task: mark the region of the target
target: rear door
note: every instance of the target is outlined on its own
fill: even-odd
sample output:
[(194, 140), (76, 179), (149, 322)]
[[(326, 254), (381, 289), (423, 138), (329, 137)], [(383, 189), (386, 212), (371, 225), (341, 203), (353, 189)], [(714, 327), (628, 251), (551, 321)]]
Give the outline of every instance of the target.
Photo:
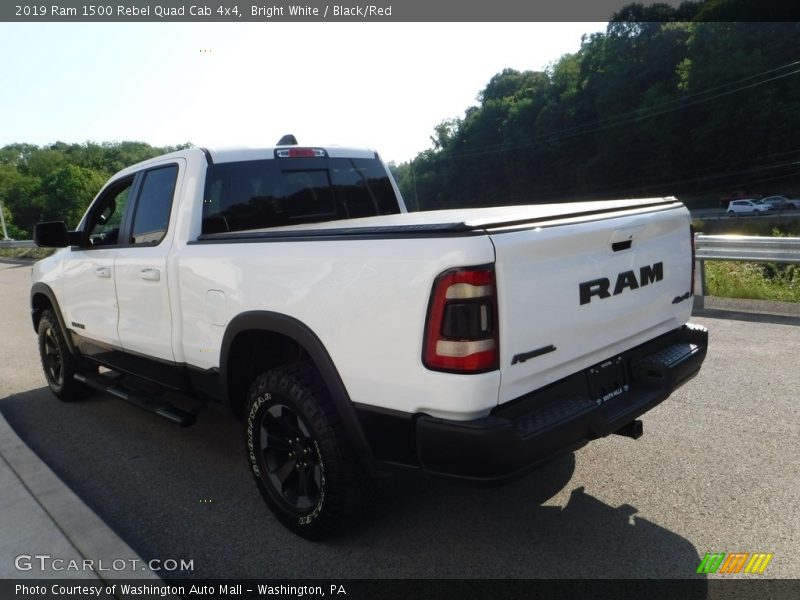
[(525, 229), (489, 230), (495, 247), (500, 325), (502, 383), (499, 402), (505, 402), (595, 364), (680, 325), (689, 319), (691, 308), (691, 237), (688, 211), (677, 203), (670, 208), (636, 210), (615, 216), (611, 215), (589, 222), (572, 223), (567, 220)]
[(115, 260), (115, 277), (119, 316), (117, 329), (121, 346), (127, 353), (138, 354), (170, 362), (175, 360), (172, 348), (173, 324), (167, 275), (169, 251), (174, 234), (170, 230), (173, 201), (177, 190), (180, 170), (185, 161), (179, 160), (151, 167), (141, 173), (133, 208), (133, 214), (124, 244), (118, 248)]

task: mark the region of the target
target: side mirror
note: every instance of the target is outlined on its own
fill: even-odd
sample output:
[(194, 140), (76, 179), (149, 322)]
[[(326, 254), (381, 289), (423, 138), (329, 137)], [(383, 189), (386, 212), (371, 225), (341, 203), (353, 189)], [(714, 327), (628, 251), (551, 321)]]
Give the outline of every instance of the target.
[(60, 248), (79, 243), (80, 232), (68, 232), (65, 222), (44, 222), (35, 224), (33, 236), (34, 241), (38, 247), (47, 247)]

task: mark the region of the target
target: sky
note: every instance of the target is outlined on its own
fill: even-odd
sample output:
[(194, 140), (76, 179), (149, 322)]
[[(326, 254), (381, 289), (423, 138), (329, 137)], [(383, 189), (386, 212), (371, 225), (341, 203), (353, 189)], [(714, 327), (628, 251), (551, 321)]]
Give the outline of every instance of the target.
[(0, 146), (20, 142), (44, 145), (59, 141), (70, 143), (136, 140), (159, 146), (190, 142), (202, 147), (273, 146), (283, 134), (293, 133), (300, 143), (374, 147), (386, 161), (404, 162), (429, 147), (434, 126), (446, 119), (461, 117), (493, 75), (507, 68), (538, 71), (580, 48), (582, 35), (605, 30), (604, 23), (320, 23), (0, 23)]

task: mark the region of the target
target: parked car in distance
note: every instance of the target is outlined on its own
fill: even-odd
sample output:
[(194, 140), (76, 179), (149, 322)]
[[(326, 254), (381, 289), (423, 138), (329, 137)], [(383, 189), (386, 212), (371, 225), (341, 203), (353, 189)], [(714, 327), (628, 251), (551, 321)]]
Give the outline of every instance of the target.
[(776, 195), (774, 196), (770, 196), (762, 199), (761, 202), (769, 207), (770, 210), (796, 210), (798, 205), (798, 200), (790, 200), (783, 196)]
[(726, 212), (730, 215), (749, 214), (756, 216), (762, 213), (771, 210), (767, 204), (754, 199), (742, 199), (731, 201)]
[(729, 203), (735, 200), (751, 200), (755, 199), (762, 198), (763, 194), (746, 191), (737, 191), (720, 198), (720, 203), (721, 207), (726, 208), (728, 207)]

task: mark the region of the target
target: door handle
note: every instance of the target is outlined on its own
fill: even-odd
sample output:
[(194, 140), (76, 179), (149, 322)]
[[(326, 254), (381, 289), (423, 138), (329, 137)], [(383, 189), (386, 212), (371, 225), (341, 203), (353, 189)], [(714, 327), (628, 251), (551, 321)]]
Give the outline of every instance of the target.
[(160, 270), (153, 268), (146, 268), (140, 270), (139, 276), (141, 279), (149, 281), (160, 281)]
[(99, 267), (95, 269), (94, 273), (97, 277), (104, 278), (111, 278), (111, 267)]

